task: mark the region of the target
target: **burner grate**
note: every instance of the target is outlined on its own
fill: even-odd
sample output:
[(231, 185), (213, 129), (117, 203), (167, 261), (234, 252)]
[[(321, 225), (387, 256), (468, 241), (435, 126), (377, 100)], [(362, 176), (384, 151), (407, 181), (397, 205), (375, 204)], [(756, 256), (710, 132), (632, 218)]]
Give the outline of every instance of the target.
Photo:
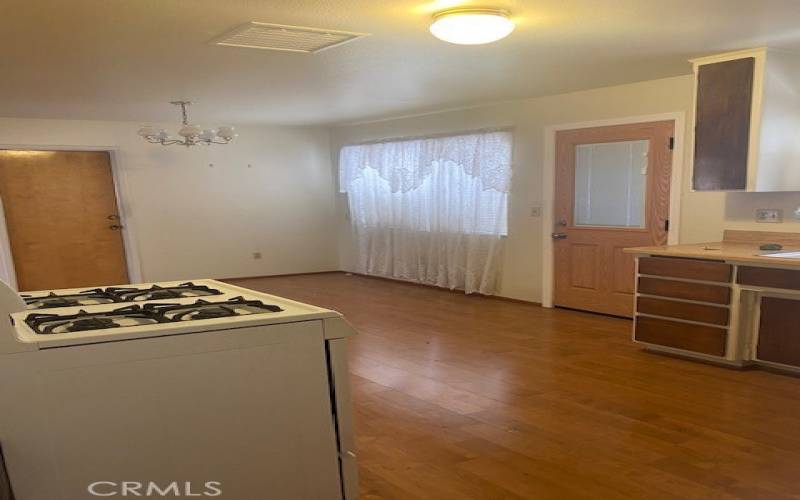
[(272, 313), (283, 311), (279, 306), (264, 303), (257, 300), (247, 300), (242, 297), (237, 297), (226, 301), (212, 302), (201, 299), (192, 304), (148, 303), (143, 306), (136, 304), (104, 312), (91, 313), (81, 310), (77, 314), (65, 315), (42, 313), (30, 313), (24, 321), (38, 334), (46, 335), (87, 331), (134, 326), (143, 326), (156, 324), (233, 317), (255, 314)]
[(116, 296), (123, 302), (132, 302), (178, 298), (184, 298), (221, 295), (222, 291), (203, 285), (196, 285), (190, 281), (173, 287), (164, 287), (157, 285), (144, 289), (128, 287), (111, 287), (106, 289), (106, 291)]
[(25, 318), (25, 322), (38, 334), (48, 335), (66, 333), (132, 326), (150, 325), (165, 322), (160, 316), (151, 311), (146, 310), (137, 305), (133, 305), (104, 312), (91, 313), (81, 310), (77, 314), (65, 315), (42, 313), (32, 313)]
[(230, 317), (269, 312), (279, 312), (284, 310), (277, 305), (266, 304), (257, 300), (247, 300), (240, 296), (223, 302), (210, 302), (199, 298), (194, 304), (146, 304), (144, 308), (154, 310), (170, 321), (186, 321)]
[(53, 292), (43, 296), (37, 296), (29, 294), (21, 294), (28, 309), (44, 309), (62, 307), (95, 305), (104, 304), (180, 298), (188, 298), (221, 295), (222, 291), (203, 285), (197, 285), (191, 282), (187, 282), (171, 287), (164, 287), (157, 285), (147, 288), (121, 287), (110, 287), (103, 289), (97, 288), (76, 293), (58, 295)]
[(53, 291), (43, 296), (37, 296), (26, 294), (21, 295), (28, 309), (41, 309), (61, 307), (94, 305), (118, 302), (116, 297), (102, 289), (97, 288), (72, 294), (57, 295)]

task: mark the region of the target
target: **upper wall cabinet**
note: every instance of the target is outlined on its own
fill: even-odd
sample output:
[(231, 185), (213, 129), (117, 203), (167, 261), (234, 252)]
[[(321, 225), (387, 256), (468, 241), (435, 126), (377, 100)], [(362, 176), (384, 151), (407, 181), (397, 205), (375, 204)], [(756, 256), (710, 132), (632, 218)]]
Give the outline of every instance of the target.
[(692, 60), (695, 74), (695, 111), (694, 122), (693, 189), (697, 191), (800, 191), (800, 57), (793, 54), (762, 48), (707, 57)]

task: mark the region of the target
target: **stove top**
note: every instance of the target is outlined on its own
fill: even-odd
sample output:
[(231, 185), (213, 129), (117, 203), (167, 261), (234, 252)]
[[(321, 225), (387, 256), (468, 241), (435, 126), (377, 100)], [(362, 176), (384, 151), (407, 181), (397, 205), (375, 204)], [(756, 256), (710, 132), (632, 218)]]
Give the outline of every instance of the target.
[(53, 292), (44, 295), (28, 294), (21, 294), (28, 308), (32, 310), (76, 306), (87, 306), (103, 304), (180, 298), (203, 297), (223, 294), (220, 290), (204, 285), (200, 285), (188, 282), (177, 285), (171, 286), (164, 286), (154, 285), (142, 288), (132, 287), (116, 287), (98, 288), (72, 293), (57, 294)]
[(201, 320), (279, 312), (283, 311), (282, 307), (264, 303), (258, 300), (248, 300), (242, 297), (237, 297), (220, 301), (209, 301), (200, 299), (190, 304), (157, 303), (135, 304), (107, 311), (89, 312), (82, 310), (75, 314), (31, 313), (25, 318), (25, 322), (37, 335), (47, 335), (89, 331), (115, 328)]
[[(105, 286), (91, 289), (79, 288), (23, 292), (24, 299), (8, 287), (10, 325), (0, 321), (0, 353), (18, 352), (179, 335), (286, 324), (308, 321), (342, 318), (337, 312), (263, 292), (212, 279), (194, 279), (190, 281), (148, 282), (121, 286)], [(323, 332), (326, 338), (334, 338), (342, 328), (332, 328)], [(6, 338), (2, 335), (5, 324)]]

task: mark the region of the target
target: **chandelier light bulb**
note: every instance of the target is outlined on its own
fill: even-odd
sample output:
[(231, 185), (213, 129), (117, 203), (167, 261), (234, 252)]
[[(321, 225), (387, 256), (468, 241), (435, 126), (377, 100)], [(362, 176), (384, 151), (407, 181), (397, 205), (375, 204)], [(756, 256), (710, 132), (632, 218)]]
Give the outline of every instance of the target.
[(194, 125), (185, 125), (179, 130), (178, 134), (183, 137), (188, 138), (193, 137), (199, 135), (202, 131), (201, 127)]
[(150, 126), (143, 126), (137, 131), (138, 135), (145, 138), (153, 136), (157, 133), (154, 127)]
[(198, 135), (198, 139), (205, 141), (212, 141), (216, 136), (216, 130), (212, 129), (205, 129)]
[(217, 131), (217, 135), (221, 138), (228, 140), (230, 140), (236, 137), (235, 128), (231, 126), (220, 126)]

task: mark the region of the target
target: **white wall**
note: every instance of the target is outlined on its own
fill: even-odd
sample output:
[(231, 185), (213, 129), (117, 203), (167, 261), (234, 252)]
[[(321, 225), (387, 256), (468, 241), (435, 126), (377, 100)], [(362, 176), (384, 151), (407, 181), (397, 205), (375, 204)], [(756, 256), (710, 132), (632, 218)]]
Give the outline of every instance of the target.
[[(502, 103), (476, 108), (334, 128), (332, 132), (333, 158), (341, 145), (383, 138), (442, 133), (490, 127), (513, 126), (515, 130), (514, 162), (509, 214), (509, 234), (499, 295), (533, 301), (541, 301), (541, 256), (542, 250), (541, 219), (529, 216), (531, 207), (542, 205), (542, 176), (544, 131), (546, 126), (673, 112), (685, 112), (688, 124), (692, 105), (692, 76), (677, 77), (533, 99)], [(683, 178), (680, 235), (681, 242), (719, 241), (722, 233), (725, 208), (725, 195), (721, 193), (692, 193), (689, 189), (689, 174)], [(343, 214), (340, 219), (340, 257), (343, 269), (352, 269), (353, 255), (348, 224)], [(345, 196), (339, 196), (339, 210), (344, 214), (346, 201)]]
[[(148, 144), (136, 135), (138, 123), (57, 120), (0, 119), (0, 145), (81, 146), (114, 147), (123, 189), (124, 212), (135, 235), (134, 244), (139, 254), (143, 281), (149, 281), (211, 277), (236, 277), (334, 270), (338, 269), (334, 208), (335, 204), (328, 131), (324, 129), (280, 127), (239, 127), (240, 137), (231, 145), (187, 148)], [(253, 252), (262, 252), (262, 260), (253, 260)], [(177, 124), (163, 124), (169, 130)]]

